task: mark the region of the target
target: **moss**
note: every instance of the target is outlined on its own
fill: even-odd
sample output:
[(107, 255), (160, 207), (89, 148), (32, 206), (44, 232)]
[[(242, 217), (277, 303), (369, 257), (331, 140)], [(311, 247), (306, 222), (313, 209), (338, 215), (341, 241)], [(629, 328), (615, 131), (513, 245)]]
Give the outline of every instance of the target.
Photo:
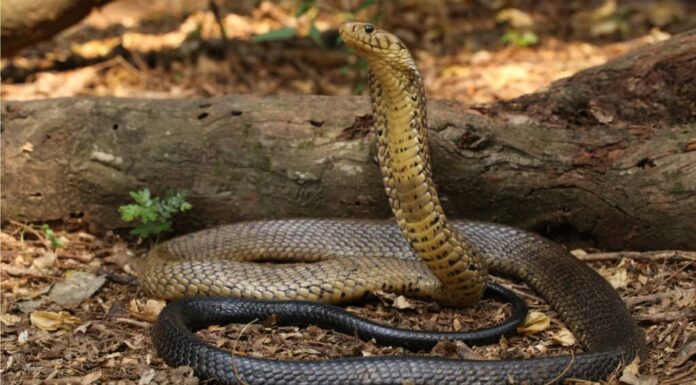
[(673, 194), (683, 194), (691, 192), (691, 191), (684, 186), (681, 182), (677, 182), (670, 188), (669, 192)]
[(262, 143), (256, 141), (251, 148), (250, 160), (254, 168), (265, 171), (271, 171), (271, 158)]
[(309, 139), (309, 140), (302, 141), (297, 144), (296, 147), (296, 148), (301, 149), (305, 149), (312, 148), (314, 145), (314, 141), (313, 139)]

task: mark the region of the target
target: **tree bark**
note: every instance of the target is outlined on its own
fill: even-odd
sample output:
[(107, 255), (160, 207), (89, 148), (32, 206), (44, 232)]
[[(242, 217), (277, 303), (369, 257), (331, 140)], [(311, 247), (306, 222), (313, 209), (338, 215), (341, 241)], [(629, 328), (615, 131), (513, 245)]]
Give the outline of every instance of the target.
[[(158, 194), (170, 190), (188, 190), (194, 208), (174, 225), (181, 232), (240, 220), (289, 217), (386, 218), (390, 216), (376, 161), (368, 99), (361, 97), (287, 96), (269, 97), (237, 95), (195, 100), (148, 100), (99, 98), (76, 98), (4, 103), (2, 118), (2, 217), (44, 222), (78, 215), (101, 230), (125, 227), (117, 212), (118, 206), (129, 202), (128, 192), (146, 186)], [(532, 230), (562, 242), (612, 249), (696, 249), (696, 133), (694, 77), (696, 70), (696, 33), (691, 32), (641, 50), (556, 83), (547, 90), (506, 103), (469, 109), (453, 101), (433, 101), (429, 105), (434, 174), (448, 216), (505, 223)]]
[(1, 51), (3, 57), (10, 56), (19, 50), (34, 43), (51, 37), (78, 22), (88, 15), (93, 8), (106, 4), (109, 0), (2, 0), (1, 11), (1, 34), (2, 42)]

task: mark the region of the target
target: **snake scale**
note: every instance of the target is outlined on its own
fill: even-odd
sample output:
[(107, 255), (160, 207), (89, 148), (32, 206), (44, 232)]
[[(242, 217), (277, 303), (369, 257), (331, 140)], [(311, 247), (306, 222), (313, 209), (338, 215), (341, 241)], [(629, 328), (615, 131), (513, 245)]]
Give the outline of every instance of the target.
[[(315, 219), (262, 221), (233, 224), (186, 235), (153, 247), (145, 261), (140, 280), (145, 292), (164, 299), (189, 298), (169, 303), (153, 327), (153, 342), (159, 354), (171, 365), (191, 365), (201, 377), (228, 384), (269, 385), (302, 384), (310, 385), (495, 384), (559, 384), (566, 378), (600, 379), (645, 351), (644, 338), (619, 296), (604, 279), (561, 247), (538, 236), (506, 226), (466, 221), (447, 221), (432, 180), (427, 137), (426, 103), (421, 75), (407, 47), (395, 36), (365, 23), (350, 22), (341, 26), (340, 35), (369, 65), (371, 99), (378, 143), (378, 157), (386, 193), (397, 222)], [(412, 356), (361, 357), (313, 361), (285, 361), (236, 356), (211, 346), (194, 336), (191, 331), (212, 323), (243, 322), (275, 313), (281, 321), (313, 323), (355, 333), (362, 327), (380, 328), (374, 324), (361, 324), (330, 305), (354, 301), (377, 289), (432, 299), (446, 305), (460, 306), (474, 303), (482, 296), (489, 271), (524, 281), (550, 303), (586, 350), (578, 355), (516, 360), (471, 361)], [(392, 331), (386, 330), (383, 340), (389, 342)], [(239, 299), (199, 295), (243, 297)]]

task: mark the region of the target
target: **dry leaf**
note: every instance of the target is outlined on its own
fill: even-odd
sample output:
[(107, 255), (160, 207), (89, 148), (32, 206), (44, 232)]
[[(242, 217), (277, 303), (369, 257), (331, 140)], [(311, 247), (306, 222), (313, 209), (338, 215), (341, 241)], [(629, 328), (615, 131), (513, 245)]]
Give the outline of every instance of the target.
[(30, 320), (33, 325), (45, 331), (54, 331), (60, 329), (69, 329), (71, 325), (76, 325), (82, 321), (78, 318), (73, 316), (66, 311), (55, 312), (43, 311), (35, 311), (30, 314)]
[(601, 20), (613, 15), (617, 9), (617, 0), (607, 0), (603, 5), (599, 7), (592, 11), (591, 16), (592, 20)]
[(534, 26), (534, 21), (533, 17), (529, 14), (525, 12), (515, 8), (508, 8), (499, 12), (496, 16), (496, 22), (501, 23), (507, 22), (511, 26), (515, 28), (526, 29), (530, 28)]
[(68, 271), (66, 274), (66, 279), (55, 284), (49, 294), (49, 298), (54, 302), (64, 307), (73, 308), (79, 306), (82, 301), (92, 296), (106, 281), (105, 276), (97, 276), (88, 272), (74, 271)]
[(74, 335), (75, 334), (80, 333), (84, 334), (86, 333), (88, 328), (92, 325), (92, 321), (87, 321), (73, 330)]
[(668, 0), (666, 1), (659, 1), (649, 6), (648, 16), (652, 24), (658, 27), (663, 27), (675, 21), (683, 20), (687, 12), (679, 2)]
[(310, 348), (303, 348), (301, 349), (293, 350), (294, 355), (295, 354), (302, 355), (317, 355), (321, 356), (321, 352), (318, 351), (318, 350)]
[(29, 274), (41, 276), (50, 274), (48, 273), (53, 270), (57, 257), (55, 253), (51, 251), (44, 251), (41, 256), (33, 259), (29, 268), (28, 271)]
[(28, 268), (22, 263), (15, 260), (12, 264), (0, 263), (0, 269), (10, 275), (15, 276), (33, 275), (40, 276), (49, 275), (53, 269), (56, 259), (56, 254), (50, 251), (43, 251), (40, 256), (31, 260), (31, 264)]
[(72, 52), (86, 59), (93, 59), (103, 57), (105, 57), (121, 43), (121, 39), (118, 37), (111, 37), (111, 38), (91, 40), (84, 44), (72, 43), (70, 48)]
[(462, 341), (455, 341), (455, 345), (456, 351), (459, 356), (464, 359), (471, 360), (482, 360), (487, 359), (476, 352), (472, 349), (467, 344)]
[(33, 144), (28, 142), (21, 147), (22, 152), (23, 151), (28, 153), (33, 152), (34, 148)]
[(154, 378), (156, 373), (154, 369), (149, 369), (143, 373), (138, 382), (138, 385), (147, 385), (151, 383)]
[(8, 326), (12, 326), (20, 322), (22, 318), (18, 316), (13, 314), (5, 313), (0, 317), (0, 321), (3, 325)]
[(412, 309), (414, 308), (413, 304), (409, 301), (402, 295), (399, 295), (394, 301), (392, 305), (395, 308), (400, 310), (407, 309)]
[(15, 304), (20, 311), (24, 313), (30, 313), (34, 311), (41, 306), (46, 302), (45, 298), (40, 298), (42, 299), (15, 302)]
[(640, 359), (635, 359), (633, 362), (625, 367), (619, 380), (629, 385), (657, 385), (658, 381), (656, 376), (641, 374), (640, 375), (639, 368)]
[(696, 151), (696, 140), (691, 140), (691, 141), (687, 143), (684, 149), (684, 152)]
[(616, 289), (621, 288), (625, 288), (628, 283), (628, 277), (627, 268), (620, 266), (606, 269), (602, 269), (598, 272), (610, 283), (612, 287)]
[(162, 300), (148, 299), (144, 305), (143, 305), (141, 301), (134, 299), (129, 302), (128, 308), (131, 314), (136, 319), (150, 322), (154, 322), (157, 318), (159, 314), (166, 305), (166, 302)]
[(593, 116), (599, 123), (604, 124), (611, 123), (614, 119), (614, 117), (609, 113), (596, 106), (591, 106), (589, 110), (589, 111)]
[(453, 321), (453, 330), (458, 332), (462, 330), (462, 325), (459, 319), (455, 318)]
[(19, 333), (17, 340), (18, 344), (21, 346), (25, 345), (28, 341), (29, 337), (28, 330), (23, 330), (23, 331)]
[(555, 333), (551, 336), (552, 341), (562, 346), (567, 347), (572, 346), (576, 344), (576, 340), (572, 333), (568, 329), (564, 328), (559, 331)]
[(80, 379), (80, 385), (89, 385), (95, 382), (100, 379), (101, 379), (102, 375), (102, 372), (98, 370), (99, 371), (92, 372), (87, 374)]
[(676, 302), (679, 307), (685, 308), (696, 307), (696, 289), (691, 289), (687, 290), (680, 290), (679, 292), (680, 294), (677, 299)]
[(107, 256), (105, 259), (106, 262), (115, 264), (122, 268), (126, 268), (124, 267), (133, 263), (134, 258), (134, 254), (128, 247), (128, 245), (122, 242), (117, 242), (119, 243), (114, 244), (112, 248), (111, 255)]
[(684, 345), (680, 350), (672, 363), (673, 366), (678, 367), (682, 365), (693, 356), (696, 356), (696, 339)]
[(550, 325), (550, 320), (548, 316), (541, 312), (537, 311), (531, 311), (527, 316), (521, 326), (517, 327), (517, 332), (523, 334), (533, 334), (538, 333), (547, 329)]

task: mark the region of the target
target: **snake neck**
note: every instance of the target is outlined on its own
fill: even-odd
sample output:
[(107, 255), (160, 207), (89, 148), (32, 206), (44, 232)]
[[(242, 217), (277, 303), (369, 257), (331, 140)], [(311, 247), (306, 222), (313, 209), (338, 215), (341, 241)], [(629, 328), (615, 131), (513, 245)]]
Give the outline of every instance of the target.
[(391, 208), (404, 235), (417, 253), (442, 284), (442, 298), (436, 298), (439, 302), (451, 305), (469, 305), (479, 300), (484, 290), (487, 277), (487, 266), (477, 249), (449, 224), (439, 199), (432, 177), (429, 151), (425, 95), (421, 75), (413, 61), (406, 71), (394, 71), (377, 63), (370, 63), (370, 93), (376, 132), (378, 137), (378, 158), (385, 188)]

